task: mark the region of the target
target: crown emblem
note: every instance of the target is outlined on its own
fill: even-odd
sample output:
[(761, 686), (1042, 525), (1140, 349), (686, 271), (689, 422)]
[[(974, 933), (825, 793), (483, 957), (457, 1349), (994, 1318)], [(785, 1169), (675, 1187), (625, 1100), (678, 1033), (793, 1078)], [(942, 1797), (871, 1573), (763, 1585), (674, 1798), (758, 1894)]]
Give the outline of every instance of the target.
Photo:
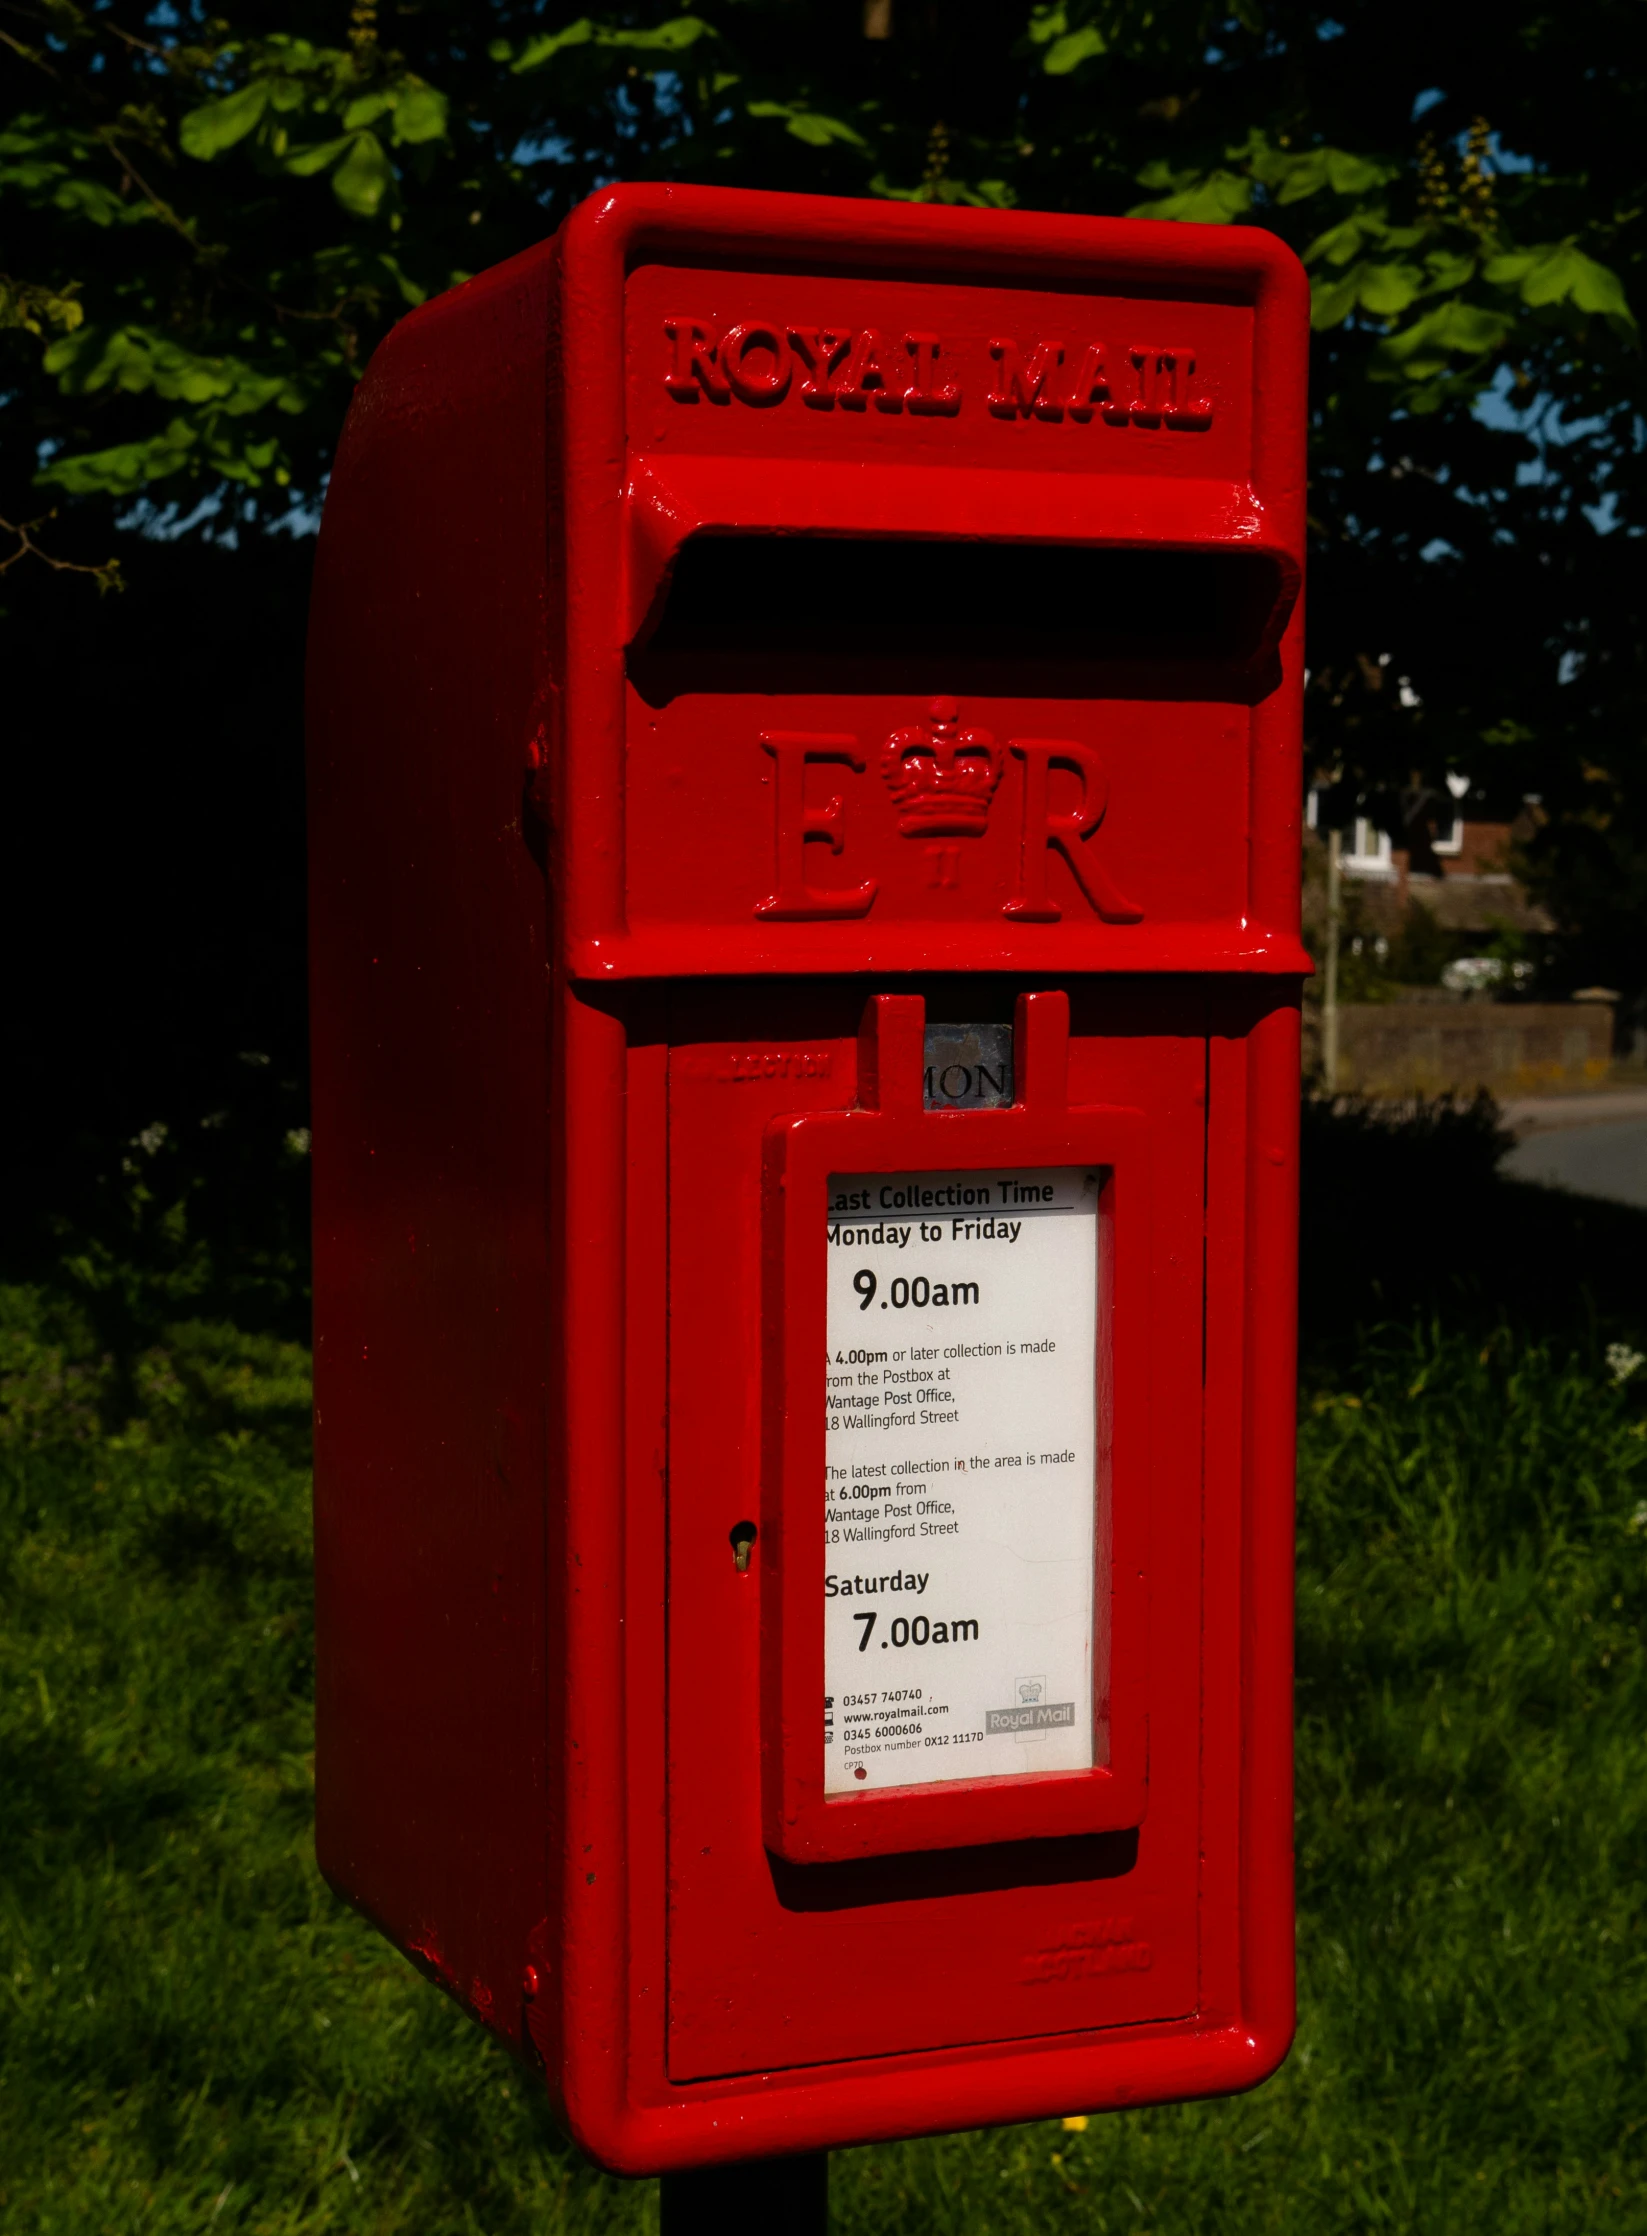
[(899, 831), (906, 837), (980, 836), (986, 828), (991, 799), (1003, 773), (1004, 757), (991, 732), (961, 725), (958, 706), (954, 699), (937, 698), (931, 703), (927, 720), (892, 731), (882, 751), (881, 773), (899, 810)]

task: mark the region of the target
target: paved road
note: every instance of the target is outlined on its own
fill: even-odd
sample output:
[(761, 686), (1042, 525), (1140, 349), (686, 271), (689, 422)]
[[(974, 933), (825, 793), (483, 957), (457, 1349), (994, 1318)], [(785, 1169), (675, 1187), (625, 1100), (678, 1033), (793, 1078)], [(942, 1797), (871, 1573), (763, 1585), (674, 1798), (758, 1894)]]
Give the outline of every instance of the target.
[(1647, 1109), (1640, 1095), (1598, 1096), (1591, 1098), (1543, 1098), (1507, 1108), (1505, 1115), (1522, 1135), (1501, 1169), (1514, 1177), (1562, 1186), (1580, 1194), (1647, 1208)]
[(1539, 1095), (1511, 1099), (1501, 1104), (1501, 1117), (1518, 1132), (1564, 1129), (1627, 1118), (1647, 1118), (1647, 1086), (1624, 1086), (1578, 1093)]

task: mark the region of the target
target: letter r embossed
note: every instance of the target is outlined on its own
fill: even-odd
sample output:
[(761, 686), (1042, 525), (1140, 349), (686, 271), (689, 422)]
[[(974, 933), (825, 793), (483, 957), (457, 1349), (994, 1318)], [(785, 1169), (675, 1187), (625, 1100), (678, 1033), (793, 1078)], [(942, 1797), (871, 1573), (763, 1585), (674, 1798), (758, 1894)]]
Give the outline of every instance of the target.
[(872, 906), (879, 886), (875, 880), (833, 891), (816, 891), (807, 884), (805, 851), (807, 840), (823, 840), (834, 855), (842, 851), (840, 795), (834, 795), (821, 806), (809, 806), (804, 793), (808, 764), (842, 764), (861, 774), (866, 764), (854, 735), (774, 731), (761, 733), (760, 746), (774, 761), (775, 893), (755, 904), (755, 915), (770, 920), (809, 921), (862, 918)]
[[(1069, 740), (1011, 739), (1007, 746), (1024, 767), (1020, 873), (1017, 895), (1002, 908), (1003, 916), (1029, 921), (1056, 922), (1062, 913), (1048, 891), (1048, 862), (1054, 847), (1063, 855), (1083, 895), (1103, 921), (1122, 923), (1139, 922), (1144, 912), (1123, 895), (1105, 868), (1085, 846), (1102, 821), (1107, 807), (1107, 777), (1095, 750)], [(1056, 766), (1079, 776), (1082, 794), (1074, 808), (1054, 813), (1051, 804), (1051, 770)]]

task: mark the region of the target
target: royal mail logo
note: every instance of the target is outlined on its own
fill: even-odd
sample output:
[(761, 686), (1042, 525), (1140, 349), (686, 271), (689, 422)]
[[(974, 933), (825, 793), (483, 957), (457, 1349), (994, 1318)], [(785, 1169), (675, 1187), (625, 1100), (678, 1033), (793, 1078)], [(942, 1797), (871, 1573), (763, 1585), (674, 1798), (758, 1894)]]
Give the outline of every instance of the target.
[[(812, 409), (952, 417), (963, 410), (962, 349), (932, 331), (808, 327), (767, 320), (742, 320), (718, 332), (709, 322), (684, 316), (663, 320), (664, 386), (676, 402), (771, 409), (793, 401)], [(1191, 345), (1089, 340), (1069, 346), (1063, 338), (995, 336), (988, 340), (980, 401), (990, 416), (1204, 432), (1213, 424), (1214, 408)]]
[(905, 837), (978, 836), (985, 831), (992, 799), (1005, 767), (1005, 756), (988, 731), (961, 724), (957, 702), (943, 698), (932, 701), (927, 720), (892, 731), (882, 752), (882, 776), (899, 810), (898, 829)]
[[(1137, 923), (1144, 912), (1124, 894), (1091, 843), (1108, 808), (1108, 778), (1095, 748), (1075, 739), (1008, 738), (1002, 749), (990, 732), (964, 721), (957, 701), (942, 696), (931, 702), (924, 717), (892, 729), (880, 751), (880, 770), (897, 810), (897, 830), (903, 838), (923, 840), (934, 886), (956, 886), (961, 848), (942, 840), (983, 838), (988, 828), (993, 797), (1009, 765), (1018, 766), (1018, 839), (1015, 887), (1000, 913), (1027, 922), (1059, 922), (1063, 911), (1049, 889), (1050, 861), (1055, 852), (1065, 860), (1083, 897), (1100, 919), (1115, 923)], [(825, 889), (812, 884), (809, 849), (840, 856), (847, 848), (848, 805), (844, 790), (819, 803), (807, 798), (807, 770), (820, 764), (864, 775), (868, 762), (855, 734), (773, 730), (760, 733), (759, 748), (770, 759), (774, 814), (774, 890), (754, 905), (757, 918), (781, 921), (855, 920), (870, 914), (880, 889), (876, 877)], [(1061, 791), (1075, 778), (1075, 798), (1053, 805), (1053, 772), (1062, 772)]]

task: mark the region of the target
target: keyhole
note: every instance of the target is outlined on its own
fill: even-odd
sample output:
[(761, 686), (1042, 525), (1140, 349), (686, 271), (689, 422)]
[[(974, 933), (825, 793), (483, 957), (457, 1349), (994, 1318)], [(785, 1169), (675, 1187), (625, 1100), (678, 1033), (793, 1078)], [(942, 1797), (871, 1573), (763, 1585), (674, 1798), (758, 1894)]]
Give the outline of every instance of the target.
[(757, 1534), (756, 1524), (747, 1520), (742, 1520), (733, 1525), (729, 1535), (738, 1573), (743, 1574), (748, 1572), (750, 1557)]

